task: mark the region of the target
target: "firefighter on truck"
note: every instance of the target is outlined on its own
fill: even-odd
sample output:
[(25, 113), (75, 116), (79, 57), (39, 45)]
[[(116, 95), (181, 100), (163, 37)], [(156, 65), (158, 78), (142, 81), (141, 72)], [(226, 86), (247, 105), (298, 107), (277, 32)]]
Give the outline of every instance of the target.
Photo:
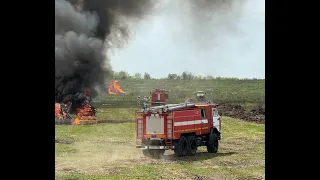
[(141, 148), (145, 156), (157, 158), (164, 154), (165, 150), (173, 150), (177, 156), (190, 156), (195, 155), (198, 147), (201, 146), (206, 146), (209, 153), (217, 153), (220, 139), (221, 139), (221, 118), (218, 112), (218, 105), (204, 102), (196, 104), (172, 104), (150, 107), (137, 112), (136, 115), (136, 147)]

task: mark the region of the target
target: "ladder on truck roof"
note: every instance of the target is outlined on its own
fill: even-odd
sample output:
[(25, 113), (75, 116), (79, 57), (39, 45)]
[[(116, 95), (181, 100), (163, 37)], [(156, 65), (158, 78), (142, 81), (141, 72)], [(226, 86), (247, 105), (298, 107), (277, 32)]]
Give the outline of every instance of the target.
[(182, 110), (182, 109), (195, 107), (195, 104), (182, 103), (180, 104), (170, 104), (158, 106), (151, 107), (144, 109), (143, 108), (140, 112), (144, 113), (145, 114), (154, 114), (171, 112), (177, 110)]

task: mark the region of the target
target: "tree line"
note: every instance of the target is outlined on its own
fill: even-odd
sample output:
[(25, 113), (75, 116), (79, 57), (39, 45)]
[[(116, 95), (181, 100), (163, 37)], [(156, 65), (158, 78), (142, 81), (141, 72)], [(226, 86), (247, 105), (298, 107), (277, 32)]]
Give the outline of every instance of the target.
[[(143, 80), (155, 79), (159, 79), (178, 80), (214, 80), (212, 79), (220, 80), (218, 79), (223, 80), (227, 79), (229, 80), (231, 79), (236, 80), (240, 80), (240, 78), (232, 78), (218, 77), (214, 77), (211, 75), (204, 76), (192, 74), (192, 73), (186, 71), (180, 74), (172, 73), (170, 73), (166, 76), (168, 77), (158, 78), (152, 78), (150, 74), (146, 72), (144, 74), (138, 73), (133, 74), (135, 75), (130, 75), (130, 74), (124, 71), (120, 71), (118, 72), (113, 72), (111, 75), (113, 80), (114, 79), (124, 80), (127, 79), (135, 79), (140, 80), (145, 79)], [(257, 78), (253, 78), (253, 80), (257, 80)], [(250, 78), (245, 78), (248, 79)]]

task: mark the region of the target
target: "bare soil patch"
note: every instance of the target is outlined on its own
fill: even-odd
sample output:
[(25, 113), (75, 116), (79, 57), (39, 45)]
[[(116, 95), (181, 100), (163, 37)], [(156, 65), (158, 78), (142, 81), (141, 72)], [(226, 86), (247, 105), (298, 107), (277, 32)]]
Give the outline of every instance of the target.
[(259, 123), (265, 124), (265, 107), (255, 107), (248, 111), (246, 111), (244, 107), (240, 105), (226, 104), (221, 104), (219, 107), (222, 114), (222, 115), (227, 116), (234, 118), (236, 118), (247, 121)]

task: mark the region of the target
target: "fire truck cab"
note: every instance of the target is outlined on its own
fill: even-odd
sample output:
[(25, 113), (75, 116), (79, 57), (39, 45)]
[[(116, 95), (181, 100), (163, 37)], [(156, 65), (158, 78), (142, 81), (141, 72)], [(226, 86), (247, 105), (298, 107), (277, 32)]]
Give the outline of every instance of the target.
[(177, 156), (196, 155), (197, 147), (202, 146), (206, 146), (209, 153), (216, 153), (218, 150), (219, 141), (221, 138), (221, 119), (218, 112), (218, 105), (214, 104), (198, 103), (200, 104), (169, 104), (161, 106), (151, 107), (147, 109), (136, 112), (136, 147), (141, 148), (145, 156), (154, 157), (159, 157), (164, 154), (165, 150), (174, 150), (174, 152)]
[(203, 91), (197, 91), (196, 96), (196, 97), (198, 101), (203, 101), (201, 102), (205, 101), (206, 97), (205, 99), (205, 94), (207, 94)]

